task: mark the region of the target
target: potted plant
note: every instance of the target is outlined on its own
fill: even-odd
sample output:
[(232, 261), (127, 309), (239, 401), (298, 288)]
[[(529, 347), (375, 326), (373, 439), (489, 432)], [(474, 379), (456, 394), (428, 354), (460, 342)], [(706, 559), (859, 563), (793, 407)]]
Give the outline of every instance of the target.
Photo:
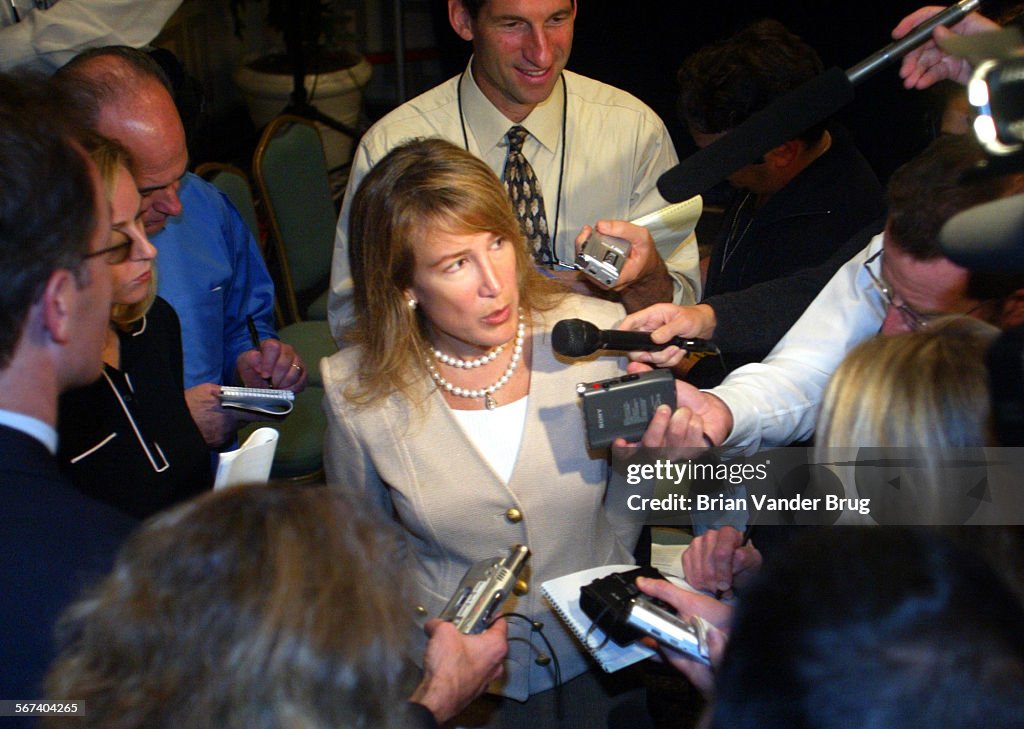
[[(263, 24), (275, 35), (267, 53), (250, 53), (235, 75), (235, 81), (245, 96), (253, 121), (261, 127), (291, 104), (302, 107), (307, 101), (315, 107), (312, 116), (319, 112), (351, 129), (357, 128), (364, 91), (373, 69), (363, 56), (353, 49), (354, 35), (347, 29), (352, 17), (337, 0), (230, 0), (236, 33), (241, 37), (246, 27), (246, 12), (249, 2), (266, 12), (262, 14)], [(349, 162), (353, 137), (319, 123), (329, 167), (333, 169)]]

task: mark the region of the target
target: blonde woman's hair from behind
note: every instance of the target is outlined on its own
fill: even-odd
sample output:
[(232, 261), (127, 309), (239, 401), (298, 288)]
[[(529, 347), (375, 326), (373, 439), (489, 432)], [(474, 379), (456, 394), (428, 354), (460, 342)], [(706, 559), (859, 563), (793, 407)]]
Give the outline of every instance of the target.
[[(865, 462), (842, 481), (848, 496), (870, 499), (870, 519), (878, 524), (903, 525), (936, 525), (962, 523), (965, 492), (970, 473), (953, 465), (957, 460), (982, 458), (981, 447), (994, 444), (985, 354), (1000, 330), (979, 320), (962, 316), (937, 319), (924, 330), (891, 336), (880, 335), (857, 346), (843, 360), (827, 386), (815, 436), (814, 461), (820, 463)], [(890, 487), (898, 477), (899, 488)]]
[(355, 404), (370, 404), (396, 391), (411, 395), (413, 383), (426, 373), (425, 361), (430, 347), (422, 311), (410, 307), (404, 293), (413, 283), (415, 246), (435, 231), (459, 235), (487, 232), (499, 236), (515, 246), (520, 305), (529, 317), (531, 312), (551, 309), (566, 290), (537, 272), (503, 185), (491, 169), (476, 156), (442, 139), (415, 139), (392, 150), (373, 167), (354, 194), (349, 221), (350, 258), (353, 281), (356, 319), (347, 339), (363, 348), (358, 381), (350, 384), (344, 395)]
[(936, 319), (925, 330), (893, 336), (878, 336), (860, 344), (845, 357), (828, 384), (819, 416), (815, 437), (818, 447), (855, 447), (864, 446), (934, 448), (978, 447), (991, 444), (990, 403), (985, 354), (1000, 330), (977, 319), (960, 316)]
[(415, 631), (395, 527), (383, 521), (363, 497), (322, 486), (274, 484), (231, 488), (210, 493), (147, 521), (122, 547), (111, 575), (66, 612), (59, 629), (64, 647), (47, 679), (48, 697), (82, 701), (86, 717), (54, 719), (47, 725), (116, 729), (282, 729), (399, 729), (408, 725), (403, 709), (415, 684), (410, 653)]
[[(123, 170), (131, 174), (133, 170), (133, 159), (129, 151), (116, 141), (97, 136), (90, 139), (89, 154), (96, 165), (103, 184), (106, 200), (112, 200), (120, 172)], [(132, 324), (142, 319), (149, 310), (157, 294), (157, 269), (154, 265), (149, 283), (146, 297), (138, 303), (129, 305), (114, 303), (111, 310), (111, 323), (123, 330), (129, 330)]]

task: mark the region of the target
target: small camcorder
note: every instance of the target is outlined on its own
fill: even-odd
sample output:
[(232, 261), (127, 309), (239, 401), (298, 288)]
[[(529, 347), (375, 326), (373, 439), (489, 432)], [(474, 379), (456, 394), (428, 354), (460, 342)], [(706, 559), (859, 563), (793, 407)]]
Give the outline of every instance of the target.
[(618, 436), (630, 441), (637, 441), (643, 435), (658, 406), (664, 403), (674, 407), (676, 400), (674, 379), (670, 370), (660, 368), (646, 372), (624, 375), (619, 377), (595, 382), (577, 384), (577, 392), (582, 401), (588, 445), (592, 449), (607, 448)]
[(616, 645), (625, 646), (646, 635), (704, 665), (710, 665), (707, 641), (708, 622), (697, 616), (685, 621), (679, 618), (673, 609), (664, 602), (642, 594), (635, 584), (636, 578), (640, 576), (656, 579), (664, 579), (663, 575), (652, 567), (641, 567), (634, 570), (613, 574), (600, 578), (581, 588), (580, 608)]
[(530, 556), (530, 550), (524, 545), (518, 544), (511, 547), (506, 556), (497, 556), (477, 562), (469, 569), (440, 615), (441, 620), (452, 622), (462, 634), (476, 634), (486, 630), (495, 612), (504, 602), (514, 587), (518, 578)]
[(611, 287), (616, 284), (630, 252), (631, 245), (628, 241), (610, 236), (603, 235), (594, 230), (587, 239), (577, 255), (576, 264), (583, 273), (604, 286)]

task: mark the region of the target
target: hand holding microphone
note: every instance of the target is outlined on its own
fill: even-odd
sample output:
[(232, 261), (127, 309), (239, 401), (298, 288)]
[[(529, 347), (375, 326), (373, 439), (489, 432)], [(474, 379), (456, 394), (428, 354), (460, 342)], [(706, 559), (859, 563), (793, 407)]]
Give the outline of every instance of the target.
[[(682, 161), (675, 167), (662, 174), (657, 183), (660, 192), (667, 201), (681, 201), (705, 192), (737, 170), (754, 161), (767, 151), (795, 137), (808, 128), (828, 119), (854, 99), (854, 86), (919, 46), (928, 42), (935, 28), (940, 25), (953, 25), (969, 17), (968, 27), (977, 28), (979, 15), (969, 16), (981, 0), (961, 0), (926, 19), (916, 14), (914, 19), (920, 24), (910, 30), (901, 23), (898, 30), (904, 34), (900, 39), (878, 51), (846, 71), (834, 67), (779, 97), (730, 130), (726, 135)], [(903, 74), (907, 84), (926, 85), (920, 74), (912, 73), (910, 67), (920, 62), (919, 56), (915, 56)]]
[(677, 367), (687, 356), (687, 350), (672, 345), (676, 336), (689, 339), (711, 340), (714, 335), (717, 322), (715, 312), (711, 306), (704, 304), (683, 306), (667, 303), (661, 303), (646, 308), (629, 315), (618, 325), (624, 330), (648, 333), (654, 343), (663, 344), (664, 348), (656, 350), (634, 351), (630, 353), (630, 359), (657, 367)]
[(555, 352), (570, 357), (583, 357), (602, 349), (626, 351), (639, 351), (652, 352), (673, 348), (693, 352), (718, 352), (718, 347), (708, 340), (675, 336), (664, 342), (657, 342), (653, 340), (650, 333), (641, 331), (607, 330), (599, 330), (594, 324), (578, 319), (566, 319), (556, 323), (552, 332), (552, 345)]
[[(939, 49), (933, 39), (904, 55), (899, 72), (906, 88), (926, 88), (943, 79), (950, 79), (965, 86), (970, 79), (971, 67), (966, 59), (956, 57)], [(943, 39), (956, 35), (970, 35), (1000, 30), (1000, 25), (976, 12), (970, 12), (960, 20), (935, 27), (933, 33), (934, 39)], [(916, 28), (947, 9), (939, 6), (924, 6), (904, 17), (892, 31), (893, 39), (903, 39)]]

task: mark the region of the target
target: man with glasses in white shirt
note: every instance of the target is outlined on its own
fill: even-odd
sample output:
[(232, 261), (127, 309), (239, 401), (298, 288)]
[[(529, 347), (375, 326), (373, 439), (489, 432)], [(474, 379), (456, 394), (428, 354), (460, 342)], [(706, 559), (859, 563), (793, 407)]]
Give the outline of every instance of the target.
[[(628, 312), (662, 300), (686, 305), (700, 299), (700, 275), (695, 235), (671, 237), (656, 244), (647, 229), (627, 223), (669, 205), (656, 188), (657, 178), (679, 162), (665, 125), (650, 108), (624, 91), (564, 69), (571, 51), (577, 8), (576, 0), (448, 0), (449, 20), (454, 31), (473, 46), (473, 57), (464, 72), (398, 107), (375, 124), (358, 143), (336, 232), (328, 310), (331, 329), (340, 344), (355, 315), (349, 259), (348, 226), (352, 196), (370, 169), (393, 148), (412, 138), (442, 137), (480, 157), (508, 184), (514, 203), (523, 195), (532, 200), (518, 200), (517, 209), (531, 209), (533, 219), (523, 226), (539, 266), (550, 276), (587, 289), (574, 269), (577, 240), (596, 223), (600, 233), (627, 239), (633, 245), (614, 290)], [(513, 172), (521, 156), (534, 177)], [(526, 179), (532, 194), (513, 193)]]
[[(885, 229), (842, 266), (763, 362), (749, 364), (734, 371), (717, 387), (702, 392), (688, 383), (677, 383), (678, 408), (674, 413), (656, 413), (650, 432), (665, 427), (664, 445), (676, 446), (698, 417), (707, 440), (733, 452), (752, 453), (758, 449), (786, 445), (812, 437), (825, 386), (845, 355), (860, 342), (877, 334), (895, 335), (927, 327), (934, 318), (946, 315), (973, 316), (1003, 328), (1024, 324), (1024, 276), (973, 273), (946, 258), (938, 243), (939, 232), (947, 220), (964, 209), (1024, 191), (1024, 174), (961, 181), (961, 177), (985, 157), (974, 138), (944, 136), (892, 175), (887, 190), (888, 216)], [(684, 554), (685, 572), (697, 588), (724, 590), (731, 585), (732, 576), (756, 565), (759, 561), (739, 530), (725, 525), (702, 536), (699, 547)], [(659, 305), (626, 317), (621, 328), (652, 331), (654, 341), (665, 341), (677, 333), (671, 306)], [(635, 355), (636, 359), (664, 366), (674, 365), (683, 355), (677, 348)]]
[[(951, 313), (971, 316), (979, 312), (985, 314), (983, 308), (1002, 299), (992, 298), (984, 298), (965, 311), (946, 312), (938, 310), (928, 313), (922, 313), (911, 306), (883, 278), (886, 274), (884, 265), (887, 261), (881, 257), (884, 250), (880, 249), (864, 261), (863, 268), (880, 294), (886, 307), (886, 315), (881, 331), (890, 334), (924, 330), (933, 320)], [(932, 266), (938, 278), (932, 283), (944, 281), (948, 278), (958, 278), (960, 266)], [(902, 264), (902, 268), (912, 268), (916, 263), (910, 255), (903, 252), (896, 246), (889, 246), (889, 261), (903, 257), (907, 258)], [(947, 294), (957, 289), (934, 289), (930, 284), (923, 295), (926, 299)], [(900, 269), (900, 264), (890, 262), (889, 269)], [(991, 320), (991, 312), (979, 317), (987, 320)], [(947, 308), (947, 304), (939, 302), (939, 309)], [(950, 263), (945, 259), (941, 259), (935, 263)], [(912, 286), (915, 282), (913, 278), (906, 282)]]
[[(710, 442), (747, 454), (758, 448), (780, 446), (811, 437), (825, 384), (843, 357), (857, 343), (878, 333), (895, 334), (923, 327), (936, 316), (954, 314), (974, 316), (1004, 328), (1024, 322), (1024, 280), (1014, 276), (973, 274), (944, 257), (937, 240), (942, 225), (957, 212), (991, 200), (1023, 191), (1024, 177), (1015, 175), (961, 182), (961, 175), (984, 158), (975, 140), (964, 137), (943, 137), (892, 175), (887, 192), (889, 211), (885, 231), (876, 236), (837, 273), (765, 360), (737, 369), (719, 386), (704, 392), (680, 382), (677, 419), (699, 416)], [(624, 319), (623, 328), (652, 331), (654, 341), (665, 341), (674, 334), (671, 308), (661, 304), (655, 309), (638, 312)], [(638, 354), (636, 359), (665, 367), (676, 363), (683, 355), (673, 347), (661, 352)]]

